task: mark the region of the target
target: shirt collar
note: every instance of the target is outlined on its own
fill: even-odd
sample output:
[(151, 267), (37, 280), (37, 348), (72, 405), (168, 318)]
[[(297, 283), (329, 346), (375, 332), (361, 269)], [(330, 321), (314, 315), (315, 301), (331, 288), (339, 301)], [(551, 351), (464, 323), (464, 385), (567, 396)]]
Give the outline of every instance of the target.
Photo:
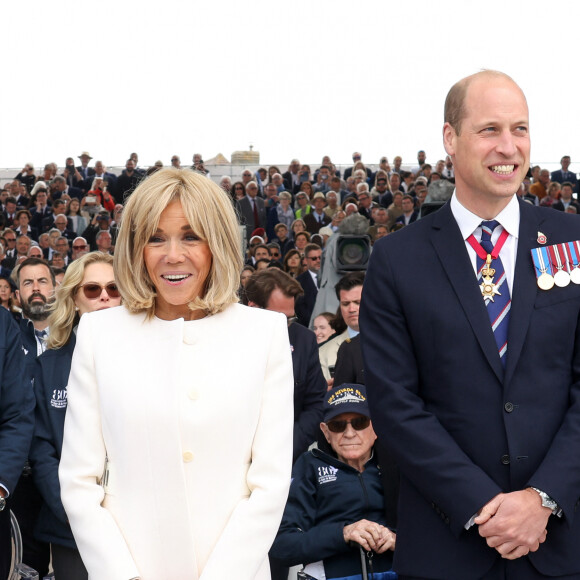
[[(458, 225), (464, 240), (474, 233), (483, 221), (482, 218), (473, 213), (462, 205), (457, 198), (454, 190), (450, 205), (452, 213)], [(495, 218), (508, 233), (517, 239), (519, 231), (520, 211), (518, 200), (516, 195), (514, 194), (508, 204)]]

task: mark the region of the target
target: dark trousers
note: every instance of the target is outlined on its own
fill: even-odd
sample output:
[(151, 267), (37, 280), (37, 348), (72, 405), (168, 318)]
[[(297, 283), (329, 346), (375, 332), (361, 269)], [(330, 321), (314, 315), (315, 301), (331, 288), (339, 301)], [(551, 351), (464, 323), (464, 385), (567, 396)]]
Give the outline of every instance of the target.
[[(532, 565), (527, 557), (523, 557), (518, 559), (511, 561), (498, 558), (490, 570), (483, 577), (465, 577), (465, 580), (580, 580), (580, 573), (576, 574), (561, 576), (546, 576), (538, 572)], [(399, 575), (399, 580), (427, 580), (422, 578), (409, 576)], [(442, 578), (436, 580), (447, 580)]]
[(269, 560), (270, 562), (271, 580), (288, 580), (289, 568), (283, 565), (280, 561), (274, 558), (270, 557)]
[(52, 562), (55, 575), (55, 580), (88, 580), (88, 574), (78, 550), (61, 546), (57, 544), (51, 544), (52, 554)]
[(0, 512), (0, 580), (7, 580), (9, 575), (12, 561), (11, 529), (10, 518), (10, 503), (9, 501), (4, 510)]
[(17, 487), (12, 495), (12, 509), (17, 519), (21, 531), (23, 546), (23, 555), (22, 559), (23, 563), (36, 570), (39, 574), (40, 579), (48, 574), (48, 570), (50, 558), (50, 547), (48, 543), (41, 542), (35, 539), (34, 534), (34, 529), (42, 503), (42, 499), (30, 475), (26, 476), (20, 477)]

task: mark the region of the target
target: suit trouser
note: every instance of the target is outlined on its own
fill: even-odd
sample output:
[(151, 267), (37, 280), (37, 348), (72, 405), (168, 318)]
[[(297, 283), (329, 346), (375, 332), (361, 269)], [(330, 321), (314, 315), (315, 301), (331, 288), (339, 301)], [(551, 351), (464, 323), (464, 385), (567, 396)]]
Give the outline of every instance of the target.
[(12, 561), (11, 529), (10, 514), (10, 500), (8, 500), (6, 507), (0, 513), (0, 580), (7, 580), (9, 574)]
[(21, 531), (23, 546), (23, 563), (36, 570), (41, 578), (48, 573), (50, 558), (50, 547), (48, 543), (38, 541), (34, 536), (34, 529), (42, 504), (42, 499), (30, 475), (22, 475), (12, 496), (12, 510), (16, 516)]
[(82, 560), (78, 550), (55, 544), (51, 544), (52, 554), (52, 563), (55, 575), (55, 580), (88, 580), (88, 574)]
[[(560, 576), (546, 576), (538, 572), (532, 565), (527, 557), (524, 557), (511, 561), (498, 558), (490, 570), (482, 577), (475, 577), (465, 576), (464, 580), (580, 580), (580, 573), (576, 574)], [(399, 580), (427, 580), (424, 578), (411, 576), (399, 575)], [(436, 579), (429, 578), (429, 580), (449, 580), (444, 578)]]

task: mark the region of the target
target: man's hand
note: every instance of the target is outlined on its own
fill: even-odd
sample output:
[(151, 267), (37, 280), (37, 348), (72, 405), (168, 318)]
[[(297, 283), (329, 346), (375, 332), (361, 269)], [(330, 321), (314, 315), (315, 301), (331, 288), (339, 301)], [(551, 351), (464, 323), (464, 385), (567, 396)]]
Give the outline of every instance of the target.
[(485, 505), (474, 521), (479, 527), (479, 534), (486, 539), (488, 545), (497, 550), (505, 559), (515, 559), (538, 550), (540, 544), (544, 542), (547, 534), (546, 527), (551, 511), (541, 505), (541, 499), (535, 491), (529, 488), (525, 490), (497, 495)]
[(394, 550), (396, 542), (396, 534), (386, 527), (374, 522), (364, 519), (343, 527), (343, 536), (346, 543), (352, 541), (357, 543), (367, 551), (373, 550), (377, 553), (382, 553), (388, 550)]

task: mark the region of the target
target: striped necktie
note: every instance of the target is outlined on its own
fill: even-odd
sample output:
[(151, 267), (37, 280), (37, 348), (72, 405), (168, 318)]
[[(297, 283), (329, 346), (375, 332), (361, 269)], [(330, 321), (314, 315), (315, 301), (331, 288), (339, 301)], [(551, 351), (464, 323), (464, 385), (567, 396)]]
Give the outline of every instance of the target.
[[(503, 265), (499, 256), (491, 262), (491, 267), (496, 271), (492, 281), (497, 285), (498, 294), (494, 295), (493, 300), (486, 298), (485, 300), (487, 309), (502, 365), (505, 367), (507, 356), (507, 340), (508, 334), (509, 314), (511, 306), (511, 301), (509, 289)], [(481, 240), (481, 245), (485, 251), (490, 255), (493, 251), (493, 246), (491, 241), (491, 237), (494, 230), (500, 224), (495, 220), (491, 221), (484, 221), (480, 224), (482, 229)], [(481, 257), (477, 256), (477, 261), (478, 281), (481, 281), (482, 275), (482, 271), (485, 265), (485, 261)]]

